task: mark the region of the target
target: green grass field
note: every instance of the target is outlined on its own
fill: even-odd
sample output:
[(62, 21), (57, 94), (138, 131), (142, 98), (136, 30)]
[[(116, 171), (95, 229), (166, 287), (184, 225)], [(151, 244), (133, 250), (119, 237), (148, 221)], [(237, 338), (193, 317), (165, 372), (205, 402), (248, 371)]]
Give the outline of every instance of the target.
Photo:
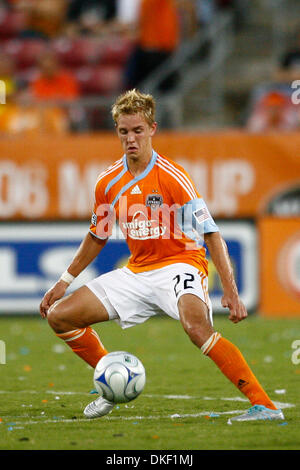
[(256, 316), (251, 316), (241, 324), (233, 325), (226, 317), (215, 315), (215, 328), (240, 348), (257, 376), (273, 400), (283, 404), (286, 419), (282, 422), (266, 422), (226, 424), (229, 417), (248, 408), (248, 401), (221, 373), (210, 359), (205, 357), (190, 341), (183, 331), (179, 322), (163, 318), (152, 319), (142, 325), (123, 331), (113, 322), (94, 326), (108, 350), (126, 350), (138, 356), (144, 363), (147, 375), (145, 391), (134, 401), (116, 407), (110, 415), (97, 420), (86, 420), (82, 413), (84, 406), (96, 397), (91, 393), (93, 371), (53, 334), (46, 321), (36, 317), (5, 317), (0, 320), (0, 339), (6, 342), (6, 365), (0, 365), (1, 382), (0, 389), (1, 402), (0, 415), (0, 450), (7, 450), (105, 450), (209, 450), (300, 449), (300, 387), (300, 366), (292, 363), (292, 342), (300, 337), (300, 320), (269, 320)]

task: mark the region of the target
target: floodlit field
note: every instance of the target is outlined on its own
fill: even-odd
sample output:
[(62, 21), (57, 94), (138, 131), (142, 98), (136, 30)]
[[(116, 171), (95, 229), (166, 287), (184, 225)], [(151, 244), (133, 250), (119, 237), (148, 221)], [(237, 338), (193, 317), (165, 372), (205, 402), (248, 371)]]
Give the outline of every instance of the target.
[(58, 449), (147, 450), (242, 449), (300, 449), (300, 396), (299, 392), (300, 366), (292, 362), (292, 342), (300, 338), (299, 320), (267, 320), (253, 315), (241, 324), (233, 325), (224, 316), (215, 316), (215, 328), (240, 348), (272, 399), (284, 408), (285, 420), (276, 422), (239, 423), (231, 426), (227, 424), (228, 418), (249, 408), (248, 401), (221, 373), (210, 359), (202, 356), (201, 352), (191, 343), (178, 322), (170, 319), (152, 319), (142, 325), (123, 331), (114, 322), (95, 326), (108, 350), (126, 350), (138, 356), (144, 363), (147, 375), (147, 383), (144, 391), (140, 397), (126, 405), (116, 406), (111, 414), (98, 420), (86, 420), (81, 411), (96, 395), (90, 393), (93, 389), (92, 370), (55, 336), (45, 321), (37, 317), (8, 317), (0, 319), (0, 339), (6, 342), (7, 365), (0, 365), (1, 382), (0, 387), (1, 402), (0, 415), (0, 449)]

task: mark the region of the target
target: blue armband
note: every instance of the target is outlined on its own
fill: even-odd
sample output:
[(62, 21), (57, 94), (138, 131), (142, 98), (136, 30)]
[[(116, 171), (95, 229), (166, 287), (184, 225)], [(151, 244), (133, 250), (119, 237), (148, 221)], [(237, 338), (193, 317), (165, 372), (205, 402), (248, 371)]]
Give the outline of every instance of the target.
[(190, 238), (195, 240), (207, 233), (216, 232), (220, 231), (212, 217), (207, 207), (205, 201), (201, 198), (200, 198), (189, 201), (185, 205), (178, 209), (178, 222), (179, 226), (184, 234)]

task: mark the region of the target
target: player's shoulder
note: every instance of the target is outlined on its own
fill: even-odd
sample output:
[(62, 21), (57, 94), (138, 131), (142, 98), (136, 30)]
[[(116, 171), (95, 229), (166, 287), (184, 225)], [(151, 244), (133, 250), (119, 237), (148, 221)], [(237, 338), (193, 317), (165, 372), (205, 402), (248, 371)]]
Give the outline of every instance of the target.
[(99, 188), (104, 186), (108, 184), (110, 180), (111, 180), (118, 174), (122, 171), (123, 165), (123, 157), (122, 157), (109, 166), (98, 175), (95, 185), (95, 188)]
[(165, 189), (171, 191), (174, 195), (175, 191), (177, 194), (185, 194), (190, 199), (197, 199), (199, 195), (196, 188), (194, 183), (187, 172), (182, 165), (169, 158), (159, 154), (158, 153), (156, 163), (160, 172), (162, 177), (160, 179), (162, 185)]
[(172, 160), (172, 159), (161, 154), (157, 154), (157, 158), (156, 162), (159, 169), (163, 172), (168, 175), (170, 179), (177, 179), (174, 177), (182, 177), (190, 179), (190, 177), (188, 173), (184, 167), (176, 161)]

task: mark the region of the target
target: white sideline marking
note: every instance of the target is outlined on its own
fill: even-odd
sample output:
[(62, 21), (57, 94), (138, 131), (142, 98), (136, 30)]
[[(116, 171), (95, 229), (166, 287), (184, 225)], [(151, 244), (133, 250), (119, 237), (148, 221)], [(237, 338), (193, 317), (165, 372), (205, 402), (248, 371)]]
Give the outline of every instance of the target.
[(157, 398), (174, 399), (185, 399), (187, 400), (192, 399), (196, 399), (201, 397), (197, 397), (188, 395), (175, 395), (151, 394), (143, 394), (143, 396), (150, 398)]
[[(239, 397), (241, 396), (231, 397), (206, 397), (197, 396), (183, 395), (145, 394), (145, 393), (141, 396), (149, 398), (177, 399), (183, 399), (188, 400), (192, 399), (197, 400), (202, 400), (215, 401), (219, 400), (223, 401), (244, 402), (249, 402), (247, 398)], [(55, 395), (70, 395), (68, 396), (76, 395), (93, 396), (88, 392), (62, 391), (55, 391), (51, 390), (41, 391), (32, 390), (10, 391), (0, 390), (0, 394), (15, 394), (21, 393), (34, 394), (43, 393)], [(274, 401), (273, 402), (277, 407), (282, 409), (286, 408), (290, 408), (296, 406), (293, 404)]]
[[(139, 416), (107, 416), (102, 418), (101, 421), (113, 421), (117, 420), (130, 421), (155, 420), (168, 419), (197, 418), (203, 416), (210, 416), (211, 411), (205, 411), (197, 413), (191, 414), (161, 415)], [(58, 416), (57, 419), (46, 419), (43, 421), (38, 421), (32, 420), (15, 422), (14, 425), (25, 425), (63, 423), (69, 423), (88, 422), (95, 421), (86, 418), (66, 419), (60, 419)], [(214, 412), (214, 415), (232, 415), (241, 413), (245, 412), (244, 408), (243, 410), (234, 410), (222, 412)], [(287, 404), (290, 407), (295, 405)], [(212, 416), (213, 418), (218, 416)]]
[[(197, 418), (203, 416), (209, 416), (213, 411), (203, 411), (198, 413), (188, 414), (156, 415), (144, 416), (107, 416), (102, 418), (101, 421), (105, 420), (110, 421), (119, 420), (130, 421), (153, 420), (170, 419)], [(238, 397), (201, 397), (186, 395), (172, 395), (150, 394), (143, 394), (144, 397), (151, 398), (178, 399), (213, 400), (245, 402), (248, 402), (248, 399), (237, 396)], [(18, 428), (15, 426), (22, 425), (47, 424), (67, 423), (90, 422), (91, 420), (86, 418), (66, 419), (57, 417), (56, 419), (44, 419), (44, 416), (39, 417), (35, 416), (34, 419), (30, 419), (26, 421), (18, 421), (14, 422), (14, 430)], [(33, 394), (44, 393), (56, 395), (78, 395), (91, 396), (90, 392), (56, 391), (48, 390), (44, 392), (39, 392), (35, 390), (24, 390), (17, 392), (0, 390), (0, 394), (11, 394), (22, 393)], [(229, 415), (242, 413), (246, 411), (244, 409), (240, 410), (235, 410), (218, 412), (214, 411), (214, 415)], [(277, 407), (282, 409), (295, 407), (295, 405), (290, 403), (274, 402)], [(14, 420), (12, 416), (8, 417), (10, 421)], [(21, 416), (17, 416), (17, 418), (21, 418)]]
[[(106, 416), (101, 419), (101, 421), (107, 420), (110, 421), (116, 420), (133, 421), (151, 420), (172, 419), (193, 418), (197, 418), (203, 416), (209, 416), (212, 411), (206, 411), (193, 414), (179, 414), (174, 417), (171, 415), (161, 415), (139, 416)], [(27, 420), (29, 421), (15, 421), (13, 425), (25, 425), (61, 423), (68, 423), (75, 422), (73, 423), (84, 422), (88, 422), (95, 421), (87, 418), (67, 419), (60, 419), (59, 417), (56, 419), (46, 419), (43, 421)], [(215, 414), (221, 415), (242, 413), (246, 410), (231, 410), (233, 411), (221, 412)]]

